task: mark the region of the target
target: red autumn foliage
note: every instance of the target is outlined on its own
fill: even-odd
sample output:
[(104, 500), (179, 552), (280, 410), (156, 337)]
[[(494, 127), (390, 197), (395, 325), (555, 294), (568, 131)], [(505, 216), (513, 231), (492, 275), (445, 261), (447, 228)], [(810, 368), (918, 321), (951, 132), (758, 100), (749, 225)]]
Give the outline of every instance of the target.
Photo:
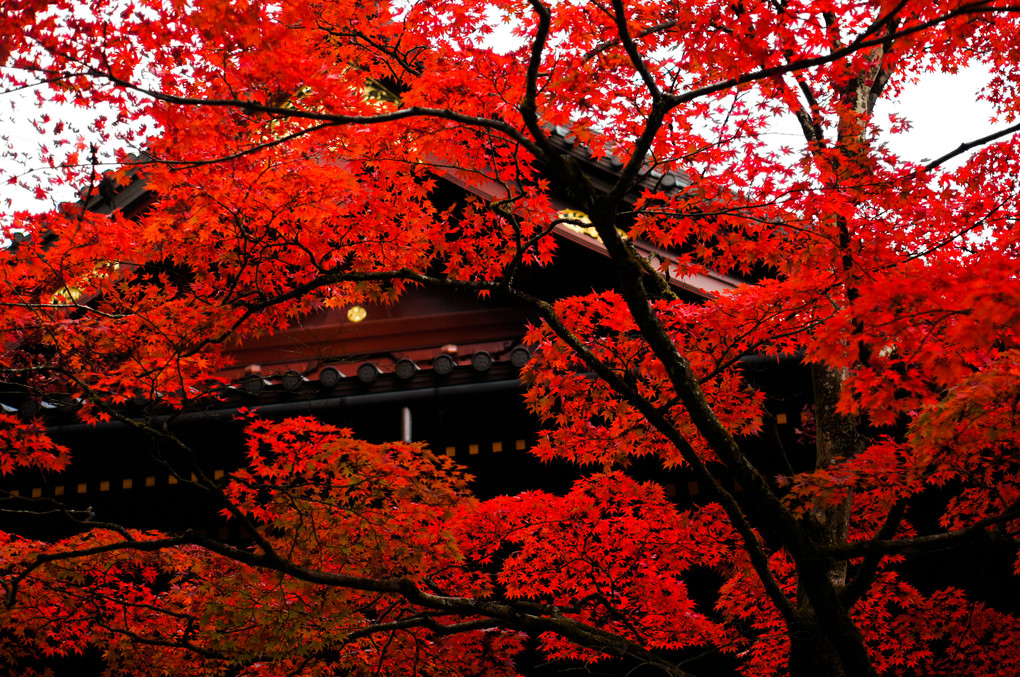
[[(38, 102), (111, 107), (93, 126), (123, 165), (105, 179), (94, 148), (42, 114), (35, 124), (55, 137), (38, 159), (87, 199), (110, 187), (142, 179), (156, 197), (142, 214), (108, 216), (69, 207), (43, 215), (11, 214), (0, 276), (3, 378), (34, 396), (59, 392), (83, 399), (86, 423), (123, 417), (122, 404), (138, 399), (183, 411), (218, 398), (225, 345), (280, 332), (315, 309), (397, 299), (412, 285), (440, 285), (513, 299), (543, 318), (528, 335), (537, 355), (525, 370), (529, 405), (548, 422), (538, 454), (587, 464), (570, 492), (475, 500), (461, 471), (417, 444), (372, 445), (310, 419), (250, 423), (248, 465), (223, 479), (194, 479), (248, 535), (244, 547), (193, 533), (136, 532), (89, 516), (76, 535), (53, 543), (0, 534), (0, 572), (6, 603), (0, 615), (0, 665), (24, 673), (54, 658), (98, 649), (112, 674), (515, 674), (525, 652), (568, 664), (617, 660), (674, 676), (712, 673), (694, 658), (708, 653), (746, 675), (1009, 674), (1020, 672), (1020, 630), (1014, 610), (949, 586), (923, 588), (909, 579), (913, 557), (988, 543), (1015, 556), (1020, 517), (1020, 259), (1018, 215), (1020, 36), (1016, 7), (1005, 2), (575, 1), (250, 2), (239, 0), (6, 0), (0, 8), (2, 79), (7, 90), (38, 85)], [(992, 137), (954, 150), (923, 166), (890, 153), (874, 107), (928, 72), (973, 66), (992, 72), (982, 94), (1008, 126)], [(740, 358), (794, 354), (811, 366), (816, 386), (814, 464), (784, 467), (777, 446), (767, 468), (745, 451), (748, 437), (768, 438), (767, 399), (744, 379)], [(613, 291), (548, 303), (514, 286), (522, 268), (556, 265), (553, 186), (590, 218), (619, 281)], [(56, 472), (69, 457), (36, 423), (0, 416), (0, 473), (27, 466)], [(635, 455), (692, 472), (713, 500), (684, 507), (625, 474)], [(677, 297), (670, 284), (713, 268), (755, 281), (695, 304)], [(488, 193), (454, 213), (432, 203), (437, 176)], [(804, 138), (779, 150), (765, 142), (776, 114), (796, 116)], [(584, 155), (618, 163), (612, 178), (593, 177)], [(931, 530), (910, 523), (915, 504), (937, 513)], [(664, 255), (650, 262), (633, 244), (639, 240)], [(567, 149), (556, 128), (566, 128), (579, 147)], [(494, 47), (492, 32), (500, 24), (511, 36)]]

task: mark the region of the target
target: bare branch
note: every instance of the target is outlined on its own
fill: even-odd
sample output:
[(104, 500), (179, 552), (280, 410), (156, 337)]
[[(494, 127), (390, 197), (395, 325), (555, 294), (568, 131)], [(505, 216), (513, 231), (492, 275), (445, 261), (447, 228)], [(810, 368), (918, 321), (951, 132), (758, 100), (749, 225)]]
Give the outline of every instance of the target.
[(164, 102), (179, 105), (226, 107), (251, 112), (263, 113), (286, 117), (326, 122), (331, 124), (323, 126), (352, 125), (374, 125), (415, 118), (433, 118), (449, 120), (470, 126), (497, 130), (524, 146), (538, 158), (544, 154), (539, 146), (513, 126), (501, 120), (471, 116), (448, 109), (420, 107), (410, 107), (374, 115), (344, 115), (288, 108), (238, 99), (207, 99), (174, 95), (146, 88), (103, 71), (90, 69), (89, 75), (106, 80), (121, 87)]
[(1020, 122), (975, 140), (960, 144), (957, 148), (930, 162), (923, 167), (923, 171), (930, 171), (937, 168), (946, 162), (974, 148), (997, 140), (1019, 131), (1020, 131)]
[(983, 2), (964, 5), (925, 22), (900, 28), (895, 32), (876, 38), (866, 39), (870, 32), (864, 33), (848, 45), (823, 55), (800, 59), (780, 65), (760, 69), (689, 91), (685, 94), (666, 97), (671, 108), (706, 96), (745, 84), (771, 78), (785, 74), (805, 70), (830, 63), (861, 50), (883, 44), (887, 41), (919, 33), (960, 16), (1002, 13), (1020, 13), (1020, 5), (993, 6)]

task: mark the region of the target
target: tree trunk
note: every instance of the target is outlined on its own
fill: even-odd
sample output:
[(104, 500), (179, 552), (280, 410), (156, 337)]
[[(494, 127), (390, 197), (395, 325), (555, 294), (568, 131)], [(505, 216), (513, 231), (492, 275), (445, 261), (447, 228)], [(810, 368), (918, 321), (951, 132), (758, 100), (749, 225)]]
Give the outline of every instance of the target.
[(836, 652), (830, 641), (820, 632), (817, 625), (809, 618), (801, 623), (790, 627), (790, 650), (788, 664), (790, 677), (848, 677)]
[[(858, 430), (857, 418), (839, 414), (836, 410), (843, 382), (847, 376), (846, 371), (817, 364), (811, 366), (815, 405), (816, 441), (816, 469), (825, 468), (839, 458), (849, 458), (860, 451), (863, 439)], [(788, 667), (791, 677), (848, 677), (834, 647), (814, 621), (814, 611), (806, 594), (801, 589), (798, 593), (798, 610), (804, 621), (791, 628)], [(809, 511), (804, 519), (814, 541), (820, 545), (833, 545), (845, 542), (848, 532), (851, 496), (836, 504), (818, 507)], [(837, 594), (846, 586), (847, 564), (841, 561), (827, 572)]]
[[(848, 375), (845, 369), (835, 369), (814, 363), (811, 367), (815, 406), (816, 440), (816, 454), (815, 469), (824, 469), (840, 458), (851, 458), (861, 451), (864, 440), (858, 430), (858, 421), (856, 417), (839, 414), (836, 410), (843, 384)], [(839, 544), (845, 542), (848, 534), (849, 512), (852, 497), (848, 495), (838, 504), (820, 507), (809, 511), (807, 517), (810, 531), (818, 544), (826, 546)], [(833, 584), (838, 591), (845, 585), (847, 568), (844, 562), (829, 573)]]

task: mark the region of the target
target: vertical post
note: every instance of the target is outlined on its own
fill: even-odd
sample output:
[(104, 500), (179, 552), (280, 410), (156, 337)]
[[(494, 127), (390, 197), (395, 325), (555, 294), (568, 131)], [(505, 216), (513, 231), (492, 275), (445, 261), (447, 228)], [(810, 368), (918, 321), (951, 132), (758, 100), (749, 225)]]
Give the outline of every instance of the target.
[(411, 410), (406, 406), (401, 409), (401, 440), (404, 442), (412, 442), (412, 421)]

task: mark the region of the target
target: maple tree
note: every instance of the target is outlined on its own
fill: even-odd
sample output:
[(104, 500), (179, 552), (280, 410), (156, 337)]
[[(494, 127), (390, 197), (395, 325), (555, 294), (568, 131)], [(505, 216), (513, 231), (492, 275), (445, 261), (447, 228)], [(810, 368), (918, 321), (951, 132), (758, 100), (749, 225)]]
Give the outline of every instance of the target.
[[(1, 273), (4, 376), (37, 394), (69, 392), (83, 399), (86, 422), (122, 417), (122, 403), (138, 398), (182, 411), (222, 393), (225, 343), (277, 332), (316, 308), (394, 300), (411, 285), (438, 285), (512, 298), (542, 316), (527, 338), (536, 355), (524, 371), (529, 406), (548, 422), (538, 455), (573, 459), (585, 471), (570, 491), (474, 500), (462, 471), (416, 444), (371, 445), (310, 419), (248, 423), (248, 465), (219, 480), (197, 473), (195, 481), (249, 537), (245, 546), (198, 534), (131, 531), (94, 516), (57, 543), (0, 534), (1, 661), (13, 670), (97, 646), (113, 673), (234, 674), (516, 674), (515, 658), (526, 650), (566, 663), (624, 660), (669, 675), (705, 674), (695, 656), (716, 653), (747, 675), (1000, 674), (1020, 672), (1017, 615), (950, 585), (923, 590), (904, 572), (917, 554), (993, 541), (1013, 554), (1020, 522), (1017, 407), (1020, 397), (1018, 210), (1020, 21), (1009, 2), (705, 0), (326, 2), (5, 0), (0, 12), (5, 87), (37, 86), (39, 101), (109, 106), (116, 114), (94, 123), (106, 144), (143, 147), (105, 181), (144, 180), (156, 197), (144, 213), (101, 215), (68, 205), (47, 215), (13, 214)], [(907, 123), (881, 127), (874, 107), (929, 71), (953, 71), (974, 63), (993, 74), (983, 94), (1008, 127), (923, 165), (897, 158), (882, 141)], [(766, 461), (747, 453), (748, 438), (772, 439), (765, 396), (745, 380), (740, 358), (794, 354), (810, 366), (815, 390), (815, 459), (799, 467), (773, 442)], [(534, 298), (514, 284), (522, 268), (555, 265), (557, 223), (595, 228), (619, 281), (613, 290), (553, 301)], [(64, 468), (71, 452), (49, 440), (42, 423), (2, 413), (0, 470)], [(41, 117), (56, 141), (41, 159), (88, 199), (103, 187), (96, 148)], [(627, 475), (627, 460), (642, 455), (691, 471), (712, 497), (701, 505), (681, 505)], [(741, 272), (751, 283), (697, 304), (680, 299), (668, 281), (710, 269)], [(495, 197), (443, 211), (429, 199), (440, 175), (489, 190)], [(776, 115), (795, 115), (804, 137), (786, 149), (766, 142)], [(612, 181), (592, 178), (584, 157), (616, 159)], [(920, 501), (938, 514), (931, 528), (919, 529), (910, 510)], [(698, 571), (718, 577), (708, 602), (695, 589)], [(551, 195), (552, 184), (586, 217), (561, 213)], [(639, 239), (669, 254), (650, 262), (634, 248)], [(152, 424), (148, 432), (183, 447), (171, 428)], [(502, 21), (513, 38), (502, 48), (490, 36)]]

